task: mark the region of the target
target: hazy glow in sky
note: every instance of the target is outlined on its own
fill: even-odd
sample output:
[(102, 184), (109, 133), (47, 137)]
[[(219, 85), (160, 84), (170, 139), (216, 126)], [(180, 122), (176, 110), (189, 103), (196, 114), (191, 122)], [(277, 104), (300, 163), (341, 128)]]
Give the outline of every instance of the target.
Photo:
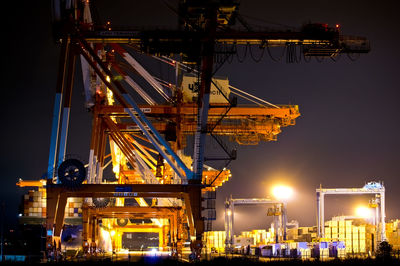
[(373, 213), (371, 209), (365, 206), (360, 206), (356, 208), (356, 216), (362, 218), (371, 218), (373, 215)]
[(281, 200), (286, 200), (290, 199), (293, 195), (293, 190), (291, 187), (280, 185), (276, 186), (272, 189), (272, 192), (275, 198)]

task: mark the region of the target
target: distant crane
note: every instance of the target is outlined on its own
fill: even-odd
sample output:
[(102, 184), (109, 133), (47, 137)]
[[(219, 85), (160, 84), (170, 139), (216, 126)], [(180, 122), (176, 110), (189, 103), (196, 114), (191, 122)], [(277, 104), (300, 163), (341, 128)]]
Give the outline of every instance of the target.
[(272, 205), (274, 210), (271, 214), (274, 218), (274, 224), (275, 240), (277, 244), (281, 240), (286, 240), (287, 214), (287, 207), (285, 202), (280, 201), (268, 198), (260, 198), (234, 199), (231, 194), (230, 198), (225, 201), (225, 232), (226, 236), (225, 245), (226, 253), (233, 253), (234, 237), (234, 224), (235, 206), (241, 206), (264, 205)]
[(375, 194), (375, 201), (373, 206), (379, 208), (379, 218), (380, 222), (377, 221), (377, 226), (379, 229), (380, 241), (386, 241), (385, 224), (385, 188), (383, 184), (375, 181), (371, 181), (366, 184), (361, 188), (323, 188), (321, 187), (316, 189), (317, 209), (317, 217), (318, 223), (317, 225), (318, 237), (324, 238), (325, 234), (324, 228), (325, 222), (325, 212), (324, 208), (325, 204), (325, 195), (354, 195)]

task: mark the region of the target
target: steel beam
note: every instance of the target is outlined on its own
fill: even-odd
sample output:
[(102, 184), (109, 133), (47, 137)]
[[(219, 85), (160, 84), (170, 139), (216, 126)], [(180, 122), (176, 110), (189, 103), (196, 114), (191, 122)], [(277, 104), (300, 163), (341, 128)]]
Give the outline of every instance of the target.
[(71, 106), (72, 91), (74, 82), (75, 66), (76, 56), (73, 50), (68, 54), (68, 64), (67, 81), (65, 93), (64, 104), (62, 119), (61, 133), (59, 147), (58, 164), (60, 164), (64, 161), (66, 150), (67, 141), (69, 125), (70, 110)]
[[(233, 107), (227, 112), (226, 117), (232, 119), (237, 119), (249, 117), (265, 117), (263, 116), (285, 119), (294, 119), (300, 116), (299, 110), (297, 105), (279, 105), (280, 108), (254, 107), (244, 106), (240, 106)], [(182, 103), (178, 111), (178, 107), (166, 105), (159, 105), (155, 106), (149, 105), (138, 105), (141, 111), (148, 116), (155, 116), (164, 115), (173, 117), (182, 113), (186, 116), (196, 117), (198, 113), (197, 105), (189, 103)], [(112, 106), (102, 106), (99, 110), (99, 114), (106, 114), (116, 116), (128, 116), (128, 114), (125, 110), (125, 108), (119, 105), (114, 105)], [(219, 117), (226, 113), (226, 107), (217, 106), (210, 104), (208, 115), (211, 117)]]
[(53, 179), (56, 166), (57, 158), (57, 152), (59, 132), (61, 110), (65, 79), (67, 66), (68, 56), (70, 49), (70, 37), (62, 39), (62, 46), (60, 54), (59, 67), (56, 89), (56, 93), (54, 103), (54, 107), (53, 114), (51, 135), (49, 156), (47, 178), (49, 179)]

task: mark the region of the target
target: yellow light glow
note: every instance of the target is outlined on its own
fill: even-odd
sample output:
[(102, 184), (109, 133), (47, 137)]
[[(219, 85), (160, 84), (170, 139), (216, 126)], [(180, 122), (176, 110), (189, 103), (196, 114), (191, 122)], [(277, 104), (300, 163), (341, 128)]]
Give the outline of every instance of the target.
[(360, 206), (356, 208), (356, 216), (362, 218), (370, 218), (374, 215), (373, 214), (370, 208), (369, 208), (365, 206)]
[(114, 236), (116, 232), (113, 230), (110, 232), (111, 237), (113, 237)]
[(228, 210), (227, 213), (228, 216), (231, 216), (232, 214), (231, 210)]
[[(103, 250), (110, 252), (112, 251), (112, 243), (109, 231), (107, 231), (102, 228), (100, 228), (100, 234), (99, 247)], [(89, 243), (85, 242), (85, 246), (86, 245)]]
[(272, 190), (272, 192), (275, 198), (279, 200), (286, 200), (291, 198), (293, 194), (293, 190), (291, 187), (279, 185), (280, 186), (275, 186)]

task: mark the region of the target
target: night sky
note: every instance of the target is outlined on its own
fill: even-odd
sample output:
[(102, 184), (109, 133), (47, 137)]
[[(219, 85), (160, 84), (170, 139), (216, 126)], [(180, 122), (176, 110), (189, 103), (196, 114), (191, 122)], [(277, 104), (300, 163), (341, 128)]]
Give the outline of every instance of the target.
[[(400, 72), (400, 27), (397, 1), (247, 1), (243, 0), (240, 7), (241, 14), (286, 25), (297, 27), (308, 21), (341, 25), (342, 34), (364, 36), (371, 41), (371, 51), (354, 62), (343, 56), (337, 63), (330, 60), (320, 63), (316, 62), (295, 64), (276, 63), (266, 56), (259, 64), (249, 58), (243, 63), (234, 62), (223, 66), (217, 75), (228, 76), (231, 84), (250, 93), (276, 104), (299, 104), (301, 115), (294, 127), (284, 128), (277, 142), (262, 143), (257, 146), (241, 146), (238, 150), (238, 159), (230, 165), (233, 176), (231, 180), (218, 190), (217, 198), (218, 216), (214, 229), (223, 229), (223, 200), (231, 194), (235, 197), (263, 197), (269, 195), (272, 184), (284, 183), (293, 187), (297, 193), (288, 208), (289, 220), (296, 219), (304, 226), (316, 225), (315, 190), (321, 184), (325, 187), (361, 187), (369, 180), (383, 180), (386, 188), (387, 220), (400, 217), (400, 155), (400, 105)], [(5, 39), (6, 48), (1, 55), (7, 59), (3, 61), (2, 103), (1, 157), (0, 164), (2, 182), (0, 200), (5, 202), (8, 224), (15, 223), (21, 195), (27, 190), (15, 187), (17, 179), (39, 179), (46, 170), (47, 166), (52, 114), (58, 63), (59, 47), (54, 44), (51, 34), (50, 13), (50, 1), (16, 1), (7, 14)], [(159, 0), (135, 1), (103, 1), (98, 1), (100, 17), (117, 25), (159, 26), (172, 27), (177, 23), (176, 15)], [(74, 88), (68, 153), (77, 154), (87, 162), (89, 148), (91, 115), (85, 110), (82, 84), (79, 76)], [(266, 216), (263, 208), (239, 208), (234, 230), (265, 228), (272, 220)], [(355, 205), (368, 202), (368, 197), (328, 196), (326, 208), (326, 217), (353, 214)], [(152, 74), (158, 75), (157, 68)]]

